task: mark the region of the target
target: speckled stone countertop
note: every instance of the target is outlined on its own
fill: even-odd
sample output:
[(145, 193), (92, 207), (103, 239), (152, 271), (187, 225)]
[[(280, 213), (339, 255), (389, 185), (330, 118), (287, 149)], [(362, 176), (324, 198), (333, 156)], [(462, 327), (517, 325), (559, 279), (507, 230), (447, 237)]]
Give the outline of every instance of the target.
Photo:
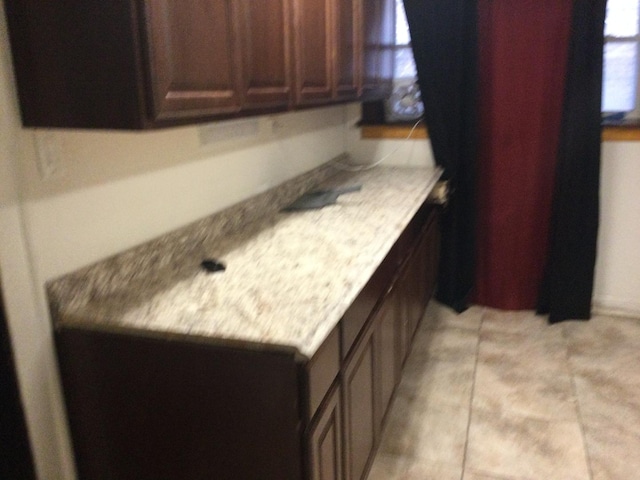
[[(344, 314), (430, 192), (441, 174), (440, 169), (377, 167), (352, 174), (325, 170), (313, 177), (326, 187), (362, 185), (361, 191), (340, 196), (337, 203), (319, 210), (280, 213), (280, 208), (301, 193), (290, 188), (287, 195), (278, 192), (260, 201), (279, 199), (261, 212), (256, 202), (229, 210), (132, 250), (51, 282), (47, 286), (54, 323), (137, 330), (264, 344), (295, 349), (305, 357), (311, 358)], [(208, 273), (199, 266), (204, 258), (214, 258), (227, 265), (224, 272)], [(221, 231), (220, 223), (252, 210), (248, 223)]]

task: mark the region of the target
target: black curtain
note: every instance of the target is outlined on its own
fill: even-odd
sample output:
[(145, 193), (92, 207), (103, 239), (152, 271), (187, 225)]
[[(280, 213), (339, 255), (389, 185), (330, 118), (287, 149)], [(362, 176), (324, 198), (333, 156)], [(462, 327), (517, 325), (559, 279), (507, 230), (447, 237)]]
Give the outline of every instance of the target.
[[(478, 120), (477, 109), (478, 75), (478, 0), (404, 0), (430, 139), (436, 163), (445, 169), (445, 179), (449, 180), (453, 193), (450, 204), (443, 213), (441, 255), (436, 298), (458, 311), (465, 310), (470, 300), (474, 284), (476, 211), (475, 198)], [(538, 301), (538, 313), (548, 314), (551, 323), (571, 318), (589, 318), (593, 285), (599, 210), (599, 177), (603, 34), (606, 0), (573, 0), (572, 26), (555, 186), (547, 263)]]
[(436, 296), (438, 300), (460, 312), (467, 308), (473, 286), (475, 258), (475, 163), (477, 143), (477, 0), (404, 0), (418, 75), (418, 79), (425, 108), (425, 118), (436, 163), (444, 168), (444, 179), (448, 180), (453, 193), (447, 207), (443, 212), (441, 223), (442, 237), (438, 282)]
[(599, 218), (599, 192), (601, 137), (601, 105), (604, 29), (606, 13), (606, 0), (574, 0), (567, 75), (552, 214), (548, 260), (538, 302), (538, 313), (549, 314), (549, 322), (554, 323), (568, 319), (590, 319)]

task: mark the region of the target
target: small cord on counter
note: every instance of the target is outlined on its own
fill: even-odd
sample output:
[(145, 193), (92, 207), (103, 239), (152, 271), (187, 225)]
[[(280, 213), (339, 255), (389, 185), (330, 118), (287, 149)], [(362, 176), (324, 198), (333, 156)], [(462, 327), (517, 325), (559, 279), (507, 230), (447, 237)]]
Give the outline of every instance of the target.
[[(354, 172), (367, 170), (372, 169), (381, 164), (385, 160), (397, 152), (404, 145), (400, 145), (378, 160), (372, 163), (368, 164), (357, 165), (353, 164), (346, 164), (336, 160), (332, 163), (336, 168), (348, 171)], [(419, 118), (415, 123), (404, 140), (409, 140), (417, 126), (421, 123), (423, 119)]]

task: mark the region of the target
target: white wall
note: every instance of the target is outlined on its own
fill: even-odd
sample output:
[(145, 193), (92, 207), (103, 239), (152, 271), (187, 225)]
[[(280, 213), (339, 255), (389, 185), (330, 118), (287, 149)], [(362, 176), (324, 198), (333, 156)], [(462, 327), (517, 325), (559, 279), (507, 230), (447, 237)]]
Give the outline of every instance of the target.
[(383, 160), (386, 165), (411, 166), (433, 166), (434, 162), (430, 144), (426, 139), (401, 139), (395, 140), (360, 139), (361, 133), (357, 125), (360, 118), (360, 104), (350, 104), (347, 109), (347, 128), (348, 150), (355, 163), (373, 163)]
[(599, 311), (627, 314), (640, 317), (640, 142), (604, 142), (602, 153), (601, 198), (601, 216), (594, 296), (594, 304)]

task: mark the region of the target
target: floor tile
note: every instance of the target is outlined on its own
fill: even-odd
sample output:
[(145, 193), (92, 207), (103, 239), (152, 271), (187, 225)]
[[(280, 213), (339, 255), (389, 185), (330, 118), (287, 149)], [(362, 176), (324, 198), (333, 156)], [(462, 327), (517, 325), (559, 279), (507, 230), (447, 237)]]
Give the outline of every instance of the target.
[(595, 316), (589, 321), (569, 321), (562, 324), (566, 338), (572, 354), (578, 356), (582, 355), (589, 356), (608, 356), (620, 349), (624, 350), (640, 346), (640, 320), (636, 319)]
[(559, 480), (589, 480), (589, 474), (581, 430), (578, 422), (545, 421), (523, 417), (511, 416), (499, 416), (492, 413), (474, 409), (472, 413), (467, 451), (467, 459), (465, 467), (476, 472), (490, 475), (530, 479)]
[(615, 427), (640, 432), (640, 385), (627, 382), (618, 378), (612, 373), (593, 373), (588, 376), (582, 375), (576, 375), (574, 380), (576, 386), (577, 398), (581, 417), (585, 425), (591, 427)]
[(565, 326), (565, 334), (567, 341), (570, 367), (575, 374), (586, 375), (604, 373), (633, 384), (640, 384), (640, 369), (635, 367), (640, 364), (640, 320), (622, 319), (616, 319), (605, 317), (597, 317), (588, 322), (568, 322)]
[(478, 354), (480, 363), (497, 364), (516, 370), (522, 370), (533, 373), (547, 373), (570, 374), (567, 347), (561, 336), (561, 332), (550, 334), (527, 335), (520, 333), (507, 333), (492, 331), (482, 331), (480, 335), (480, 342)]
[(586, 440), (593, 477), (593, 480), (623, 480), (637, 478), (640, 474), (640, 433), (617, 428), (590, 428), (586, 427)]
[(459, 314), (450, 308), (443, 305), (436, 301), (431, 301), (428, 305), (422, 325), (422, 328), (434, 329), (443, 328), (456, 328), (467, 329), (477, 331), (480, 326), (485, 308), (478, 306), (472, 306), (465, 311)]
[(482, 320), (481, 331), (496, 331), (502, 333), (519, 333), (528, 335), (551, 334), (555, 334), (559, 340), (562, 338), (562, 329), (560, 325), (549, 325), (546, 316), (536, 315), (534, 311), (504, 311), (487, 308), (484, 312)]
[(470, 363), (474, 363), (476, 358), (478, 341), (478, 333), (471, 330), (456, 328), (445, 328), (436, 330), (420, 329), (416, 334), (411, 352), (411, 356), (420, 356), (423, 360), (460, 361), (466, 361)]
[(446, 406), (430, 407), (419, 397), (408, 398), (402, 395), (397, 395), (392, 407), (388, 421), (384, 431), (380, 448), (380, 453), (401, 456), (416, 460), (426, 465), (446, 465), (462, 468), (469, 414), (469, 407), (452, 407)]
[(531, 373), (525, 369), (515, 369), (508, 365), (479, 362), (477, 367), (473, 401), (473, 409), (477, 408), (500, 415), (504, 414), (528, 416), (548, 420), (559, 420), (578, 421), (577, 408), (570, 374), (546, 373)]
[(484, 474), (468, 470), (466, 470), (463, 475), (462, 480), (527, 480), (522, 478), (510, 477), (502, 477), (491, 475)]
[(368, 480), (460, 480), (461, 476), (461, 468), (444, 465), (427, 464), (416, 459), (396, 456), (392, 455), (380, 454), (376, 458), (369, 474)]
[(474, 363), (468, 362), (429, 360), (424, 364), (417, 356), (408, 358), (399, 388), (405, 395), (419, 397), (427, 404), (433, 406), (440, 406), (445, 405), (452, 406), (469, 407), (472, 393), (474, 378)]
[(371, 475), (370, 480), (450, 480), (595, 480), (626, 480), (639, 477), (640, 468), (640, 320), (597, 316), (588, 322), (571, 321), (549, 326), (546, 317), (537, 316), (532, 312), (505, 312), (475, 306), (460, 316), (433, 301), (424, 322), (418, 331), (413, 350), (408, 358)]

